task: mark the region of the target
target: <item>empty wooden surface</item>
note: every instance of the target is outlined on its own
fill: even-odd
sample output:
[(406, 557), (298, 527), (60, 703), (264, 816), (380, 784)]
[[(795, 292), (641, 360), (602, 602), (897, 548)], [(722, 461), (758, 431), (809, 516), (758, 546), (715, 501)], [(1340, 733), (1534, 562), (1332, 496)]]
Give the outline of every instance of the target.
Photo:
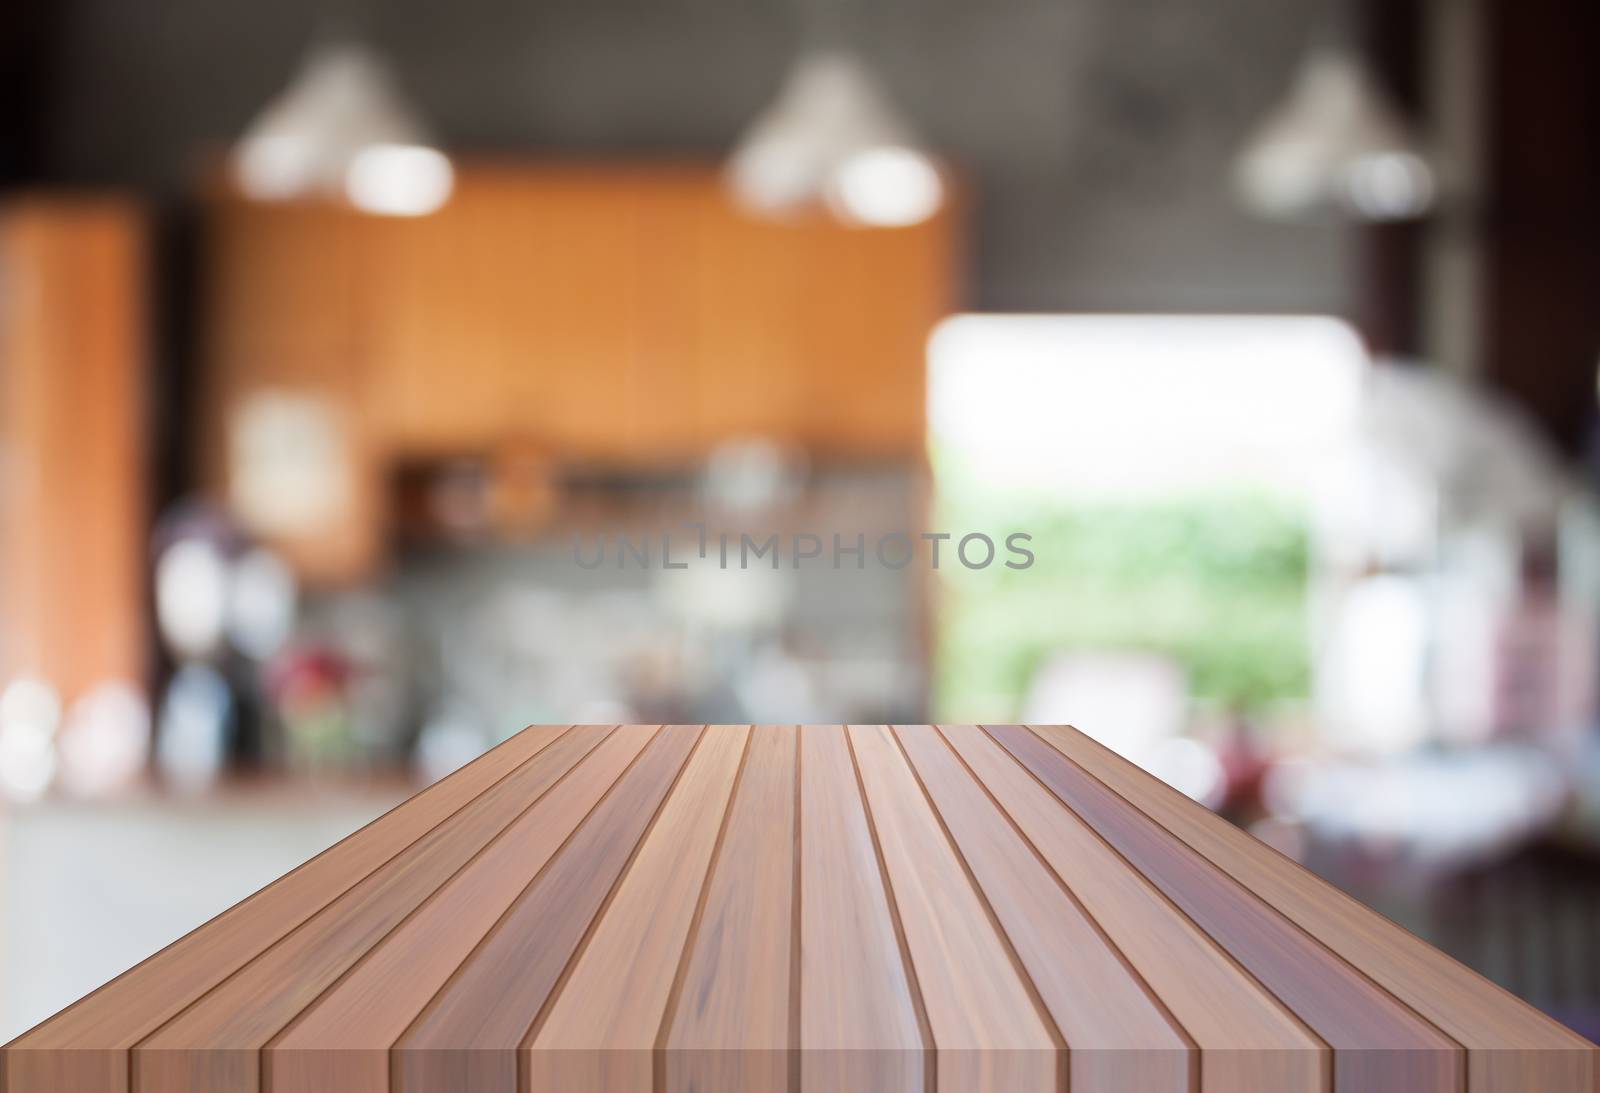
[(536, 1093), (817, 1093), (840, 1090), (874, 1093), (1112, 1093), (1594, 1092), (1597, 1049), (1069, 728), (1012, 726), (583, 726), (531, 728), (4, 1047), (0, 1067), (5, 1093), (68, 1089), (76, 1093)]

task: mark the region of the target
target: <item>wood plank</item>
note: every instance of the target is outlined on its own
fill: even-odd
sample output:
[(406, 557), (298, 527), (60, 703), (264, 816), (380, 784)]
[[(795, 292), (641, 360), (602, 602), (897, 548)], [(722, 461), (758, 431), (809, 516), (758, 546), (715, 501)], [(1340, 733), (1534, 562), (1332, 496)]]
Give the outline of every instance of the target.
[(220, 982), (341, 895), (566, 732), (566, 726), (539, 726), (524, 731), (213, 919), (7, 1045), (1, 1069), (10, 1090), (70, 1089), (77, 1093), (128, 1093), (129, 1053), (133, 1046)]
[(921, 457), (926, 437), (926, 348), (928, 335), (941, 319), (960, 309), (959, 279), (951, 274), (960, 267), (958, 225), (963, 217), (958, 194), (930, 219), (912, 227), (867, 231), (821, 218), (785, 244), (800, 255), (801, 281), (787, 306), (799, 313), (798, 322), (787, 332), (804, 369), (806, 425), (812, 450), (888, 458), (903, 453)]
[(134, 1079), (139, 1089), (186, 1093), (225, 1089), (232, 1093), (254, 1093), (259, 1087), (260, 1051), (288, 1022), (478, 853), (601, 741), (600, 732), (572, 730), (361, 882), (133, 1048)]
[(970, 726), (946, 726), (942, 728), (955, 749), (1158, 996), (1201, 1050), (1201, 1084), (1206, 1093), (1274, 1093), (1283, 1090), (1325, 1090), (1326, 1049), (1306, 1028), (1149, 883), (978, 728)]
[(749, 726), (707, 727), (703, 740), (661, 813), (543, 1023), (532, 1032), (524, 1053), (528, 1088), (591, 1093), (651, 1088), (658, 1045), (669, 1001), (750, 738)]
[(150, 211), (126, 197), (32, 192), (0, 198), (0, 448), (0, 681), (32, 676), (54, 687), (66, 707), (108, 681), (139, 686), (148, 668), (146, 462), (149, 323)]
[(617, 782), (534, 883), (527, 888), (397, 1042), (390, 1059), (396, 1093), (435, 1093), (439, 1090), (469, 1089), (476, 1093), (515, 1093), (518, 1081), (517, 1049), (545, 1005), (555, 996), (558, 982), (628, 864), (703, 733), (700, 726), (664, 727), (631, 769)]
[(1023, 979), (887, 726), (850, 726), (848, 732), (887, 877), (891, 898), (897, 911), (934, 1042), (938, 1087), (979, 1093), (1053, 1093), (1058, 1083), (1058, 1039), (1054, 1029), (1045, 1023)]
[(1126, 798), (1220, 869), (1356, 966), (1386, 990), (1468, 1050), (1468, 1088), (1474, 1093), (1508, 1093), (1536, 1089), (1550, 1093), (1591, 1093), (1600, 1086), (1600, 1050), (1536, 1010), (1304, 869), (1071, 728), (1036, 726), (1040, 736)]
[(801, 1093), (837, 1093), (844, 1090), (871, 1090), (875, 1093), (921, 1093), (932, 1073), (931, 1047), (920, 1026), (914, 990), (903, 963), (891, 909), (844, 728), (838, 726), (806, 726), (800, 729), (800, 840), (801, 968), (800, 1061)]
[(1188, 1093), (1198, 1072), (1191, 1045), (1155, 1000), (1151, 992), (993, 802), (938, 733), (920, 726), (895, 730), (900, 743), (968, 867), (983, 892), (1068, 1046), (1069, 1084), (1074, 1093), (1116, 1093), (1132, 1089), (1155, 1093)]
[(956, 726), (532, 728), (0, 1050), (0, 1092), (243, 1093), (534, 1093), (783, 1093), (989, 1091), (1192, 1093), (1595, 1092), (1596, 1049), (1071, 730)]
[(264, 1062), (265, 1086), (272, 1093), (289, 1093), (309, 1089), (336, 1089), (344, 1093), (388, 1093), (390, 1086), (389, 1050), (434, 995), (655, 736), (655, 726), (621, 726), (594, 749), (582, 762), (372, 951), (337, 984), (310, 1006), (269, 1047)]
[(670, 1093), (788, 1093), (796, 942), (797, 733), (794, 726), (766, 726), (753, 729), (749, 752), (686, 961), (665, 1043), (665, 1089)]
[(1337, 1093), (1361, 1093), (1376, 1088), (1396, 1088), (1428, 1093), (1449, 1093), (1460, 1088), (1463, 1066), (1461, 1048), (1234, 881), (1210, 868), (1199, 856), (1028, 730), (1017, 726), (995, 726), (989, 731), (1053, 792), (1333, 1049), (1333, 1086)]

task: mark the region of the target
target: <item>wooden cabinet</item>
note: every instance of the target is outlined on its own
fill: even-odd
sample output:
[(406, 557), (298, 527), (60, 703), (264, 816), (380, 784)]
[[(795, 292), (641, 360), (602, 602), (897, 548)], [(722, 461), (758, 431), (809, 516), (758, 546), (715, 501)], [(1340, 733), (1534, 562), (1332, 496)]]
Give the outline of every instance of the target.
[[(205, 481), (250, 529), (274, 544), (311, 579), (337, 579), (369, 570), (381, 552), (382, 534), (377, 430), (388, 385), (376, 382), (371, 350), (380, 328), (373, 321), (375, 244), (383, 239), (366, 219), (328, 205), (284, 206), (231, 201), (209, 224), (202, 306), (207, 319), (202, 342), (206, 387), (201, 424)], [(265, 513), (284, 494), (297, 495), (270, 516)], [(315, 491), (295, 484), (313, 482)]]
[(921, 458), (924, 424), (924, 345), (931, 327), (953, 307), (955, 214), (948, 212), (910, 229), (856, 229), (819, 215), (794, 223), (773, 223), (746, 215), (729, 201), (716, 168), (695, 166), (469, 164), (459, 169), (456, 193), (441, 212), (415, 220), (378, 218), (329, 204), (261, 205), (221, 189), (209, 199), (206, 362), (222, 432), (209, 447), (219, 489), (229, 489), (228, 437), (241, 405), (262, 392), (285, 391), (325, 400), (348, 434), (342, 444), (356, 495), (335, 525), (297, 536), (269, 535), (313, 578), (355, 576), (370, 567), (380, 547), (383, 480), (392, 462), (529, 444), (559, 462), (628, 466), (686, 465), (728, 437), (767, 436), (802, 446), (821, 460)]
[(144, 618), (146, 537), (144, 442), (146, 220), (140, 207), (118, 198), (15, 197), (0, 207), (0, 686), (19, 673), (43, 678), (68, 702), (104, 681), (142, 684), (146, 668)]

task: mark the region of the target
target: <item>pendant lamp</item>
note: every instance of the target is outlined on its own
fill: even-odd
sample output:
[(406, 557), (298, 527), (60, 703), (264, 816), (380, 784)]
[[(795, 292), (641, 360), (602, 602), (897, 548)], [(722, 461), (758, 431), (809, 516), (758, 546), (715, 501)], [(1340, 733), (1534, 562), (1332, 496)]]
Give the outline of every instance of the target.
[(1388, 221), (1416, 218), (1428, 212), (1436, 198), (1435, 172), (1409, 125), (1359, 57), (1344, 49), (1323, 48), (1310, 52), (1286, 100), (1269, 113), (1246, 144), (1235, 165), (1235, 187), (1244, 206), (1267, 219), (1305, 220), (1329, 211), (1359, 220)]
[(402, 97), (387, 65), (373, 49), (355, 40), (314, 44), (290, 85), (260, 112), (238, 143), (233, 156), (234, 174), (245, 193), (260, 200), (286, 200), (311, 196), (339, 198), (369, 213), (416, 217), (433, 212), (447, 200), (454, 184), (450, 161), (430, 143), (424, 125)]
[(774, 103), (755, 119), (737, 145), (726, 168), (731, 191), (742, 205), (760, 214), (782, 218), (822, 204), (845, 222), (866, 226), (889, 227), (915, 224), (933, 215), (944, 201), (944, 184), (935, 160), (921, 148), (910, 126), (893, 105), (873, 72), (854, 54), (832, 49), (807, 51), (794, 62)]

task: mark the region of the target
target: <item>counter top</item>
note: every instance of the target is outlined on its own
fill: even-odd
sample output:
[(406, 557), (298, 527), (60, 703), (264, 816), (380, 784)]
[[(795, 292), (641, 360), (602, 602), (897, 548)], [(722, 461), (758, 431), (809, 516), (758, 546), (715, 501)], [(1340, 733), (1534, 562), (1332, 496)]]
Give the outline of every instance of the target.
[(1593, 1093), (1600, 1050), (1070, 728), (1050, 726), (547, 726), (529, 728), (4, 1047), (0, 1078), (6, 1092), (329, 1093), (768, 1092), (1260, 1092)]

